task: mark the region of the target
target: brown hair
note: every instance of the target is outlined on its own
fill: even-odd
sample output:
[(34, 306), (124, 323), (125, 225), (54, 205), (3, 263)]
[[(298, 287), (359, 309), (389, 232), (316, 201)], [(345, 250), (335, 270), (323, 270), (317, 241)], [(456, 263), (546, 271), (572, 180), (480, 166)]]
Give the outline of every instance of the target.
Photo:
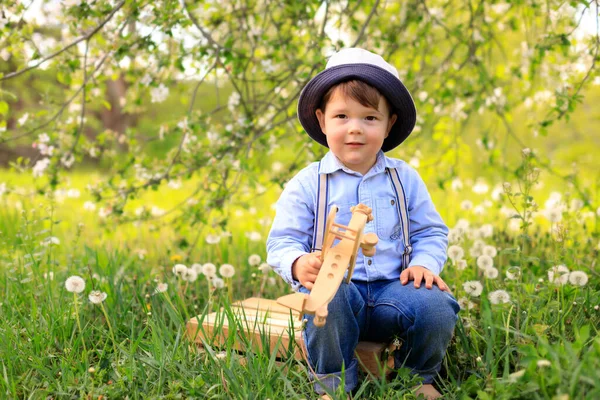
[(381, 94), (376, 88), (360, 80), (350, 80), (331, 86), (322, 98), (319, 107), (325, 113), (325, 107), (333, 95), (334, 92), (339, 88), (343, 96), (349, 97), (364, 106), (373, 108), (378, 110), (380, 100), (383, 96), (389, 111), (390, 116), (395, 113), (386, 97)]

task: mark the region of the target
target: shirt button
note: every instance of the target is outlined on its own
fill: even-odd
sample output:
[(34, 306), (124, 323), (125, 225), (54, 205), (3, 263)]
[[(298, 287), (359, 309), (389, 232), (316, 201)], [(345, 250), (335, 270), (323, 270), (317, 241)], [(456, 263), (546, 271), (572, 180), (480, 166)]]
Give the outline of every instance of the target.
[(391, 201), (391, 205), (395, 205), (395, 200), (392, 199)]
[(373, 264), (372, 263), (372, 261), (370, 258), (367, 263), (369, 265)]

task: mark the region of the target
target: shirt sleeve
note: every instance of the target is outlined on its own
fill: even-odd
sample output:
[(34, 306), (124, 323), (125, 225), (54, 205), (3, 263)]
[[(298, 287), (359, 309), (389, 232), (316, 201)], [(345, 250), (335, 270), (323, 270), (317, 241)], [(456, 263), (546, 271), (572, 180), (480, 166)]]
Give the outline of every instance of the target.
[(276, 204), (276, 212), (270, 232), (267, 239), (267, 262), (287, 283), (291, 285), (293, 290), (297, 291), (301, 284), (292, 277), (292, 264), (299, 257), (310, 252), (310, 244), (312, 240), (314, 225), (314, 212), (311, 191), (304, 186), (297, 176), (289, 181)]
[(435, 207), (425, 184), (416, 170), (410, 168), (410, 192), (408, 202), (410, 225), (410, 240), (412, 248), (411, 260), (408, 267), (418, 265), (423, 266), (438, 275), (440, 274), (447, 259), (448, 233), (448, 228), (437, 211)]

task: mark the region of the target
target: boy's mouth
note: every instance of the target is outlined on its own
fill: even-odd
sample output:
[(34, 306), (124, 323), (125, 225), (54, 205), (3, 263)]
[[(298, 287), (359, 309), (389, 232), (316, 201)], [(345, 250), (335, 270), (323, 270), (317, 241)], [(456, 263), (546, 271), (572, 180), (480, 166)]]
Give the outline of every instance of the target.
[(346, 143), (346, 145), (357, 146), (365, 145), (363, 144), (365, 143), (353, 142), (348, 142), (350, 143)]

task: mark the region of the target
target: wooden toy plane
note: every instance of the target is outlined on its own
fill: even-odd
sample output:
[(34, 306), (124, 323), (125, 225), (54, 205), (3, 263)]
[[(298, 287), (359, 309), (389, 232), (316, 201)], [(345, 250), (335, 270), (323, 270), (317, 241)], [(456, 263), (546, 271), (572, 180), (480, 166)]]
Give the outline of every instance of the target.
[[(314, 321), (315, 326), (320, 327), (325, 325), (328, 313), (327, 306), (335, 295), (341, 283), (345, 273), (348, 269), (346, 281), (349, 282), (353, 274), (359, 245), (363, 250), (363, 255), (370, 257), (375, 254), (375, 247), (379, 240), (375, 233), (362, 234), (366, 223), (373, 220), (371, 209), (365, 205), (359, 204), (351, 208), (352, 216), (348, 226), (335, 223), (335, 218), (337, 211), (337, 207), (333, 206), (327, 218), (325, 235), (320, 256), (322, 264), (310, 294), (298, 293), (283, 296), (277, 299), (278, 303), (301, 313), (300, 315), (307, 313), (315, 316)], [(341, 240), (333, 247), (335, 239)]]

